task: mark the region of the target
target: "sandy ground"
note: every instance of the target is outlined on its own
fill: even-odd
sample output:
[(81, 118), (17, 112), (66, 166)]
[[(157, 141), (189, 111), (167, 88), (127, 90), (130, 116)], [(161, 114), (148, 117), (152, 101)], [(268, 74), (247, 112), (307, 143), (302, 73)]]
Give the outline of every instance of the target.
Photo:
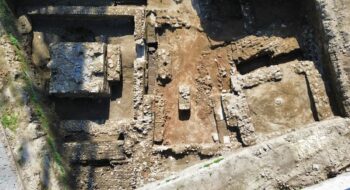
[(331, 179), (330, 179), (321, 183), (304, 189), (305, 190), (331, 190), (329, 189), (336, 190), (346, 190), (350, 189), (350, 173), (346, 173)]

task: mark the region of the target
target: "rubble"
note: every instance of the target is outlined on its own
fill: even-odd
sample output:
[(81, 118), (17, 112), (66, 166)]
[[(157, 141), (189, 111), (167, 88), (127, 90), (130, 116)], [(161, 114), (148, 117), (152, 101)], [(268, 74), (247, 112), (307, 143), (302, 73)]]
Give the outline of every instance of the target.
[(134, 63), (134, 101), (134, 108), (135, 110), (139, 110), (138, 107), (139, 109), (142, 105), (144, 92), (144, 85), (145, 69), (146, 61), (142, 59), (136, 59)]
[(166, 116), (165, 107), (165, 103), (164, 98), (160, 95), (156, 95), (155, 100), (155, 109), (154, 128), (154, 135), (153, 139), (155, 143), (161, 143), (163, 140), (163, 136), (165, 128)]
[(294, 38), (269, 37), (264, 36), (260, 37), (254, 36), (248, 36), (244, 38), (234, 42), (231, 45), (231, 49), (232, 51), (230, 55), (230, 59), (234, 62), (238, 64), (246, 62), (256, 58), (264, 56), (268, 56), (272, 58), (285, 54), (291, 53), (295, 51), (300, 50), (299, 42)]
[(110, 95), (109, 87), (105, 78), (106, 67), (105, 66), (105, 57), (106, 45), (102, 43), (57, 43), (50, 46), (51, 60), (48, 66), (51, 71), (50, 89), (49, 92), (54, 95), (69, 97), (101, 97)]
[(230, 93), (226, 93), (221, 95), (222, 103), (225, 115), (225, 119), (228, 126), (231, 127), (238, 127), (240, 135), (244, 145), (254, 145), (255, 143), (256, 138), (255, 133), (254, 135), (255, 130), (250, 117), (249, 114), (249, 108), (246, 101), (244, 95), (240, 95), (238, 96)]
[(170, 52), (164, 49), (158, 49), (157, 54), (157, 58), (156, 63), (157, 61), (157, 78), (159, 82), (160, 85), (165, 85), (170, 82), (172, 78), (172, 74), (171, 70), (172, 66), (172, 62), (170, 54)]
[(161, 14), (156, 18), (156, 26), (161, 27), (159, 26), (166, 25), (171, 26), (173, 28), (180, 28), (184, 27), (189, 28), (190, 26), (184, 21), (177, 17), (166, 15), (162, 15), (161, 12), (157, 11)]
[(240, 77), (241, 82), (243, 86), (243, 88), (251, 88), (267, 82), (274, 81), (278, 81), (282, 80), (283, 74), (281, 70), (278, 66), (272, 66), (268, 67), (259, 69), (258, 70), (247, 74)]

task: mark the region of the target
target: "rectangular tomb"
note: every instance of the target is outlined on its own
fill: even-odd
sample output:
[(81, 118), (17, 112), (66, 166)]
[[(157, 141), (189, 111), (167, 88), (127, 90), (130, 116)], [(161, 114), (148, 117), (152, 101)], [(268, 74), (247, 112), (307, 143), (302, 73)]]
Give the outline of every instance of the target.
[(103, 97), (111, 95), (108, 83), (106, 79), (106, 67), (105, 60), (106, 44), (102, 43), (75, 43), (69, 42), (67, 43), (57, 43), (50, 46), (51, 62), (47, 65), (51, 70), (51, 76), (49, 93), (61, 97)]

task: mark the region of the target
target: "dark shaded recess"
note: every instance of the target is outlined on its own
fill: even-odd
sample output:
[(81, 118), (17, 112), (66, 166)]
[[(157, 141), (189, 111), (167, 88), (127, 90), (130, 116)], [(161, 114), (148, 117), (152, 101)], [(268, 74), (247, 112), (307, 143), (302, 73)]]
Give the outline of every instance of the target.
[(58, 116), (61, 120), (107, 120), (109, 117), (110, 100), (109, 98), (97, 99), (81, 98), (77, 99), (63, 98), (54, 98), (55, 106), (55, 110)]
[(345, 117), (346, 116), (344, 108), (343, 99), (342, 93), (339, 91), (339, 87), (340, 83), (338, 81), (338, 76), (335, 72), (335, 69), (330, 59), (330, 55), (328, 51), (328, 42), (321, 19), (323, 18), (322, 12), (318, 8), (319, 4), (314, 0), (308, 0), (304, 2), (305, 9), (307, 9), (309, 16), (307, 19), (310, 24), (315, 31), (315, 40), (317, 44), (321, 49), (321, 53), (320, 58), (322, 62), (321, 70), (322, 76), (326, 84), (327, 95), (328, 95), (333, 113), (336, 115)]
[(198, 14), (201, 20), (201, 25), (209, 38), (215, 41), (231, 41), (235, 39), (239, 36), (245, 35), (244, 26), (243, 16), (241, 10), (241, 6), (239, 0), (193, 0), (192, 3)]
[(82, 161), (76, 162), (71, 162), (71, 164), (78, 165), (82, 167), (91, 166), (99, 167), (103, 167), (110, 166), (112, 169), (111, 160), (107, 159), (102, 159), (100, 160), (87, 160), (83, 162)]
[(318, 113), (316, 105), (315, 100), (312, 93), (310, 83), (306, 75), (305, 76), (305, 80), (307, 85), (307, 89), (310, 102), (310, 105), (313, 117), (315, 121), (320, 121), (319, 116), (318, 118)]
[(155, 30), (156, 34), (160, 36), (164, 35), (167, 31), (173, 32), (177, 29), (168, 24), (163, 24), (162, 27), (156, 28)]
[(110, 83), (111, 85), (111, 100), (114, 101), (122, 97), (123, 95), (123, 82), (113, 82), (115, 83)]
[(198, 155), (198, 156), (201, 160), (208, 159), (212, 158), (214, 155), (213, 156), (211, 155), (205, 155), (197, 151), (186, 151), (182, 153), (175, 153), (173, 150), (169, 149), (160, 153), (162, 157), (168, 158), (171, 157), (175, 159), (176, 160), (184, 159), (186, 157), (190, 155)]
[(227, 128), (231, 133), (236, 134), (236, 139), (239, 140), (237, 141), (241, 143), (243, 147), (249, 147), (247, 146), (243, 143), (243, 142), (240, 131), (238, 127), (238, 126), (233, 127), (231, 126), (227, 126)]
[(178, 112), (179, 116), (179, 120), (182, 121), (186, 121), (190, 119), (191, 115), (191, 110), (179, 110)]
[(273, 58), (269, 57), (271, 56), (267, 54), (262, 56), (257, 57), (239, 64), (237, 64), (237, 68), (240, 74), (244, 75), (256, 70), (262, 67), (267, 67), (269, 66), (281, 64), (298, 59), (302, 59), (302, 51), (300, 50), (296, 50), (288, 54), (282, 54)]
[(306, 13), (307, 15), (305, 4), (304, 6), (305, 1), (301, 0), (286, 1), (284, 0), (255, 0), (251, 1), (251, 5), (252, 4), (255, 16), (255, 23), (257, 28), (264, 28), (267, 26), (274, 24), (274, 25), (289, 24), (293, 22), (304, 22)]
[(35, 15), (30, 17), (31, 18), (34, 31), (43, 32), (44, 34), (45, 40), (48, 44), (56, 42), (92, 42), (99, 41), (103, 42), (110, 37), (119, 37), (127, 35), (132, 35), (134, 32), (134, 18), (131, 16), (61, 16)]
[(104, 6), (123, 5), (147, 5), (147, 0), (15, 0), (14, 3), (17, 6), (68, 6)]

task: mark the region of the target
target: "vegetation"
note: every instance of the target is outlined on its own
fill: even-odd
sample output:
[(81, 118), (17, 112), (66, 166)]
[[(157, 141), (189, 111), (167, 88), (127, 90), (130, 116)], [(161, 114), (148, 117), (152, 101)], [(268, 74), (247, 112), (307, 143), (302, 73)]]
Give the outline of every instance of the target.
[(1, 119), (1, 123), (3, 126), (4, 127), (10, 129), (11, 131), (15, 131), (17, 129), (18, 125), (18, 116), (13, 113), (6, 113), (2, 115)]
[(204, 165), (203, 167), (206, 168), (212, 165), (212, 164), (216, 164), (222, 161), (224, 158), (218, 158), (213, 161)]
[[(50, 124), (53, 117), (50, 110), (47, 105), (42, 102), (44, 98), (40, 94), (36, 89), (32, 78), (29, 73), (30, 73), (30, 64), (25, 53), (21, 44), (21, 39), (16, 30), (15, 21), (15, 17), (11, 12), (5, 0), (0, 0), (0, 31), (1, 29), (1, 24), (2, 24), (4, 34), (8, 39), (11, 43), (15, 51), (16, 56), (21, 65), (20, 65), (22, 74), (21, 77), (25, 84), (24, 90), (28, 96), (28, 105), (32, 108), (34, 116), (36, 117), (40, 124), (40, 125), (47, 135), (47, 142), (49, 146), (52, 157), (59, 171), (58, 171), (61, 182), (63, 182), (66, 186), (67, 176), (60, 153), (58, 151), (55, 139)], [(4, 127), (8, 128), (13, 131), (17, 128), (19, 120), (18, 116), (9, 112), (1, 113), (1, 123)], [(20, 105), (5, 105), (10, 103), (3, 102), (1, 107), (22, 106)], [(0, 111), (4, 112), (5, 109), (1, 109)]]

